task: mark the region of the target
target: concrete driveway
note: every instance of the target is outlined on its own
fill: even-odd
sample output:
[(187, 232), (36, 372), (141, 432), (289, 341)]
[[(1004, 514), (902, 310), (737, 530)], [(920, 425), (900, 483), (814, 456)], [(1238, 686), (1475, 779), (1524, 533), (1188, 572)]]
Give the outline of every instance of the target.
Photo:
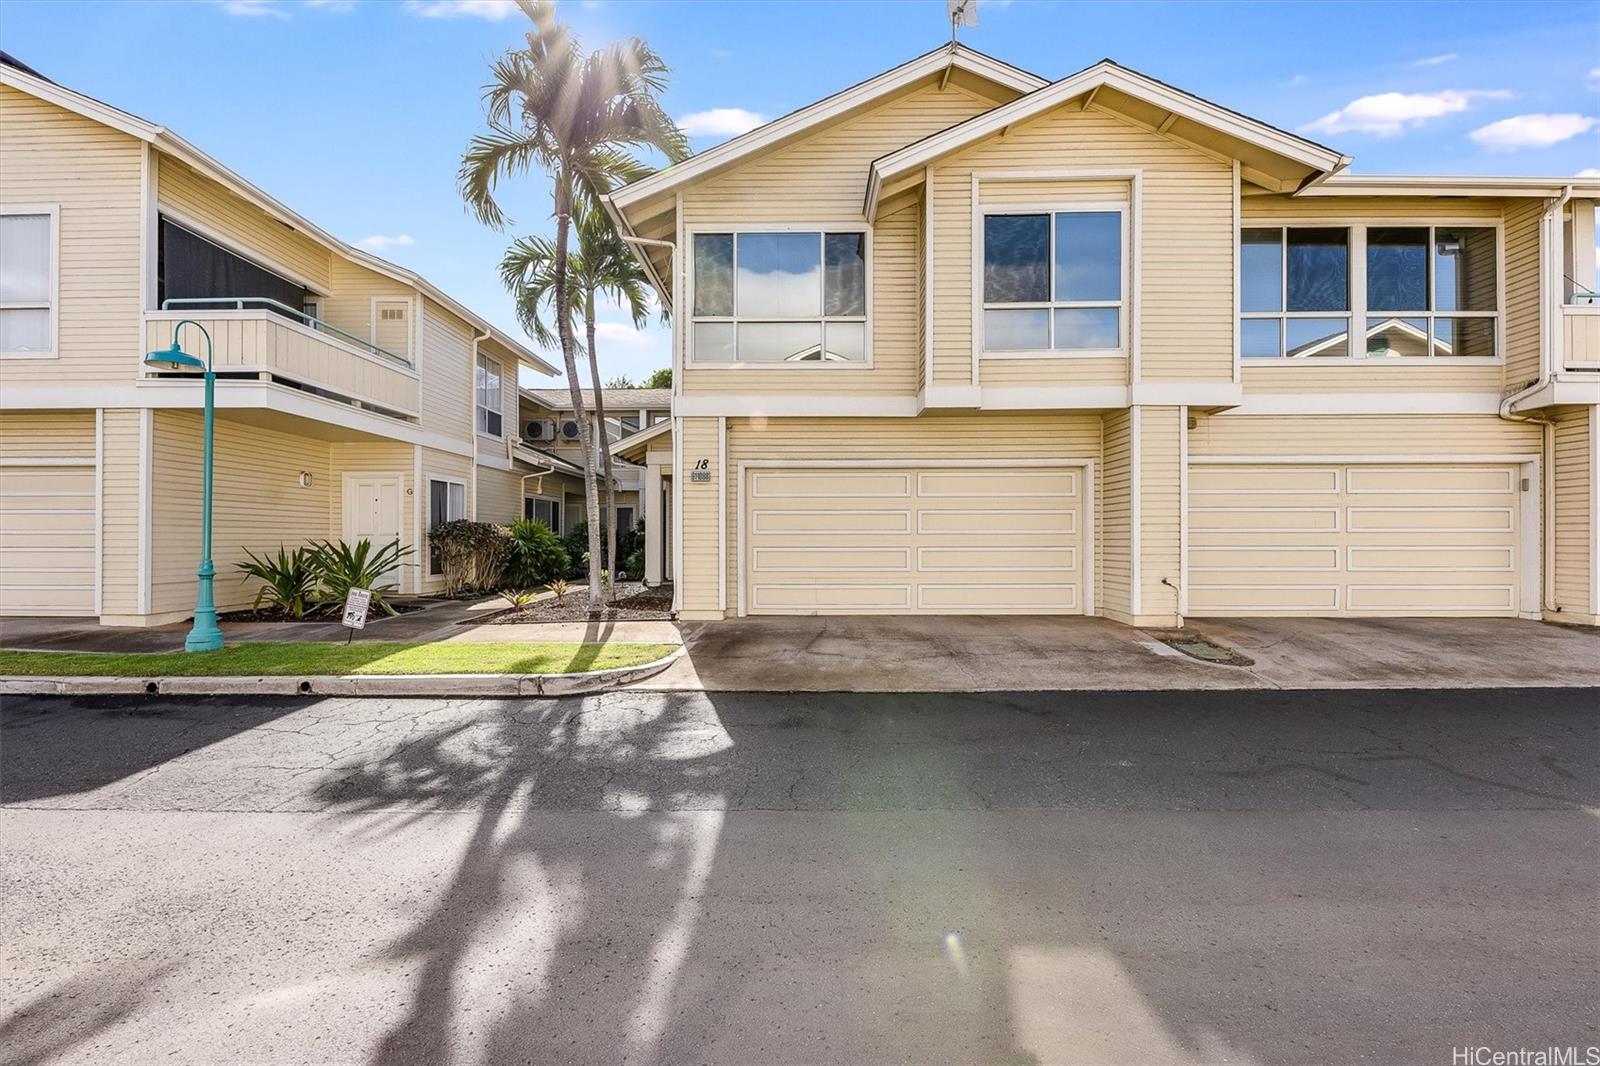
[(641, 687), (651, 690), (761, 691), (942, 691), (1199, 689), (1568, 686), (1600, 686), (1600, 632), (1508, 619), (1296, 619), (1196, 620), (1191, 627), (1257, 661), (1246, 668), (1204, 663), (1168, 649), (1145, 632), (1100, 618), (1022, 617), (857, 616), (853, 617), (757, 617), (715, 622), (681, 623), (687, 657)]

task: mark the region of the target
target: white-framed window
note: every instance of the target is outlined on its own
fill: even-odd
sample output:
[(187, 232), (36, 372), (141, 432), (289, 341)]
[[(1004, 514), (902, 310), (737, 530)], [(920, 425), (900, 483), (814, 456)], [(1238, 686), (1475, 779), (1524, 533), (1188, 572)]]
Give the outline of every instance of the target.
[(1251, 226), (1240, 231), (1240, 358), (1255, 361), (1320, 361), (1337, 359), (1371, 361), (1438, 359), (1489, 360), (1500, 355), (1500, 235), (1496, 226), (1387, 223), (1382, 224)]
[(502, 434), (502, 367), (499, 361), (484, 355), (479, 355), (476, 368), (475, 393), (477, 432), (499, 438)]
[[(428, 482), (428, 532), (445, 522), (461, 520), (466, 517), (466, 486), (464, 481), (451, 478), (429, 477)], [(429, 549), (429, 576), (437, 576), (443, 573), (442, 557), (430, 536)]]
[(869, 292), (870, 230), (853, 227), (733, 229), (692, 233), (690, 366), (800, 367), (808, 365), (871, 366), (870, 296)]
[(562, 502), (555, 499), (528, 496), (524, 498), (524, 518), (540, 522), (559, 536), (564, 532), (561, 525), (562, 515)]
[(0, 208), (0, 356), (16, 358), (51, 358), (57, 356), (58, 285), (58, 208), (53, 205), (8, 205)]
[(1122, 205), (1081, 205), (1045, 210), (994, 207), (983, 210), (981, 233), (982, 350), (984, 354), (1119, 355), (1127, 353), (1128, 263), (1127, 212)]

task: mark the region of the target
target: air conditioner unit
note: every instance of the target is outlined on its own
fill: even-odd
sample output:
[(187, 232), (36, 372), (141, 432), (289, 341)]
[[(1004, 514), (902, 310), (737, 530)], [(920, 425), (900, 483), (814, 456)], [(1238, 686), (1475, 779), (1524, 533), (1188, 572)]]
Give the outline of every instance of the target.
[(560, 437), (562, 441), (573, 442), (581, 440), (581, 428), (579, 423), (575, 418), (561, 421), (560, 428)]
[(522, 439), (532, 442), (548, 442), (554, 440), (556, 435), (556, 429), (554, 421), (531, 421), (526, 423)]

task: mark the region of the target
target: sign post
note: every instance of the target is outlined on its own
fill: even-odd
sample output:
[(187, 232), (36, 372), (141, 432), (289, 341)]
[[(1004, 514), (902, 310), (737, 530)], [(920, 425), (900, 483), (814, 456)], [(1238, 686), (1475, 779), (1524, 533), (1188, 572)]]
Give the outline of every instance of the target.
[(364, 629), (371, 598), (371, 590), (359, 588), (351, 588), (347, 594), (342, 623), (349, 631), (346, 644), (350, 643), (356, 630)]

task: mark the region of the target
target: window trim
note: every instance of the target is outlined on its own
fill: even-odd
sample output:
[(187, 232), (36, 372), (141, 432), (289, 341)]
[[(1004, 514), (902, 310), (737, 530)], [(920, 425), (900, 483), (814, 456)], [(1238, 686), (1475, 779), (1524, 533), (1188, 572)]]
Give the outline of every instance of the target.
[[(1137, 276), (1134, 264), (1132, 204), (1125, 201), (1069, 201), (1045, 203), (977, 203), (975, 212), (973, 276), (974, 310), (972, 329), (980, 358), (987, 360), (1068, 358), (1129, 358), (1132, 351), (1131, 324), (1134, 280)], [(1122, 261), (1122, 295), (1118, 301), (1063, 301), (1054, 299), (1055, 277), (1056, 214), (1113, 213), (1119, 214)], [(986, 221), (991, 216), (1034, 215), (1048, 215), (1050, 301), (992, 304), (984, 300), (983, 287)], [(1115, 306), (1118, 311), (1119, 346), (1115, 348), (1058, 348), (989, 350), (984, 345), (984, 315), (987, 310), (1047, 310), (1049, 337), (1054, 338), (1055, 309), (1102, 308)]]
[[(49, 350), (44, 352), (23, 350), (0, 351), (0, 358), (20, 360), (57, 359), (60, 354), (59, 332), (60, 314), (60, 232), (59, 203), (9, 203), (0, 203), (0, 216), (48, 216), (50, 229), (49, 246), (49, 300), (47, 308), (49, 315)], [(19, 309), (39, 309), (37, 303), (20, 303), (13, 306)]]
[[(475, 431), (477, 436), (498, 440), (503, 440), (505, 436), (504, 431), (505, 376), (504, 365), (500, 360), (479, 351), (474, 367), (474, 382), (473, 393)], [(498, 392), (501, 404), (496, 408), (485, 407), (480, 401), (477, 372), (485, 362), (496, 366), (496, 375), (499, 381)], [(501, 418), (500, 432), (491, 432), (485, 428), (488, 420), (479, 417), (479, 412), (488, 412), (496, 414)]]
[[(858, 220), (837, 222), (821, 221), (797, 223), (749, 223), (724, 225), (696, 224), (685, 226), (684, 305), (689, 311), (684, 330), (684, 368), (695, 370), (780, 370), (813, 372), (819, 369), (855, 371), (874, 368), (874, 227)], [(701, 322), (738, 324), (742, 316), (696, 316), (692, 314), (694, 295), (694, 240), (698, 234), (733, 234), (737, 248), (737, 236), (742, 233), (794, 233), (861, 233), (864, 238), (865, 312), (864, 316), (826, 316), (820, 312), (814, 317), (787, 318), (768, 316), (751, 317), (751, 322), (864, 322), (864, 357), (863, 361), (786, 363), (780, 362), (697, 362), (694, 356), (694, 326)]]
[[(1346, 312), (1236, 312), (1234, 323), (1235, 345), (1241, 367), (1456, 366), (1492, 367), (1505, 365), (1507, 301), (1505, 259), (1504, 219), (1451, 216), (1419, 219), (1410, 215), (1388, 217), (1357, 215), (1341, 217), (1320, 215), (1301, 218), (1284, 218), (1280, 216), (1240, 217), (1234, 235), (1235, 264), (1241, 262), (1243, 229), (1284, 228), (1347, 228), (1350, 232), (1350, 310)], [(1425, 312), (1419, 315), (1394, 312), (1372, 312), (1367, 306), (1367, 231), (1373, 228), (1426, 228), (1430, 230), (1429, 299), (1434, 300), (1431, 232), (1439, 228), (1487, 228), (1495, 231), (1497, 308), (1494, 312)], [(1464, 356), (1397, 356), (1373, 358), (1366, 355), (1365, 337), (1368, 319), (1376, 317), (1435, 317), (1490, 318), (1495, 321), (1495, 355), (1491, 358)], [(1251, 357), (1243, 355), (1239, 323), (1246, 318), (1337, 317), (1347, 314), (1351, 320), (1352, 354), (1342, 357), (1291, 358), (1286, 355), (1275, 357)], [(1362, 342), (1357, 355), (1354, 340), (1358, 322)], [(1236, 294), (1242, 291), (1242, 277), (1237, 278)]]
[(552, 505), (557, 509), (559, 516), (556, 528), (552, 528), (552, 532), (559, 537), (565, 535), (565, 524), (566, 514), (565, 499), (541, 493), (523, 493), (523, 517), (527, 519), (527, 505), (529, 501), (541, 501)]
[[(427, 521), (431, 516), (431, 500), (432, 488), (435, 483), (460, 487), (462, 491), (462, 519), (450, 519), (449, 514), (449, 493), (447, 488), (446, 499), (446, 521), (466, 520), (468, 510), (467, 481), (459, 477), (429, 473), (424, 476), (427, 495), (424, 501), (424, 523), (423, 534), (425, 538), (430, 537), (432, 526)], [(432, 541), (427, 546), (424, 562), (426, 578), (434, 578), (444, 576), (442, 567), (437, 571), (433, 569)]]

